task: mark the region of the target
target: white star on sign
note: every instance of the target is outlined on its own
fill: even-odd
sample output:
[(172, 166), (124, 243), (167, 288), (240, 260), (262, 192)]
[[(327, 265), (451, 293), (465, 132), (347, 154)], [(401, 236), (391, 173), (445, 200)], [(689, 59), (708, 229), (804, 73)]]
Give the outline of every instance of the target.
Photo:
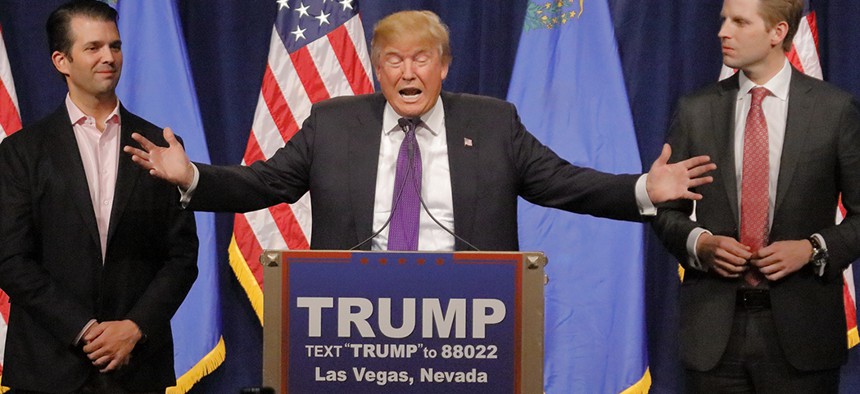
[(352, 0), (342, 0), (339, 2), (343, 7), (342, 11), (345, 11), (347, 8), (352, 9), (353, 9), (352, 4), (351, 6)]
[(325, 15), (321, 9), (319, 16), (315, 16), (314, 18), (320, 21), (320, 26), (322, 26), (324, 24), (330, 24), (328, 18), (330, 15), (330, 13)]
[(307, 10), (308, 10), (309, 6), (306, 6), (302, 3), (300, 3), (300, 7), (298, 7), (295, 11), (299, 13), (299, 18), (301, 18), (303, 16), (310, 16), (310, 15)]
[(277, 4), (279, 5), (278, 11), (279, 11), (285, 8), (290, 9), (288, 2), (288, 0), (277, 0)]
[(297, 26), (295, 31), (294, 31), (289, 34), (293, 34), (295, 37), (295, 39), (296, 43), (299, 39), (299, 38), (304, 39), (306, 38), (304, 34), (304, 31), (305, 33), (306, 29), (301, 29), (300, 26)]

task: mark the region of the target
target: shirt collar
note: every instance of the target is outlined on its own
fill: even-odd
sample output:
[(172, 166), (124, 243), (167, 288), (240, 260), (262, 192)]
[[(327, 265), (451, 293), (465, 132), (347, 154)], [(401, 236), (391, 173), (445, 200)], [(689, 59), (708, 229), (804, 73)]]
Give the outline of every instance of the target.
[[(427, 112), (420, 116), (423, 128), (425, 128), (436, 137), (444, 128), (444, 109), (440, 95), (433, 107)], [(396, 113), (390, 104), (386, 101), (383, 117), (383, 132), (387, 135), (396, 130), (400, 131), (398, 120), (402, 117)]]
[[(768, 89), (771, 93), (771, 95), (783, 101), (787, 100), (792, 71), (792, 67), (786, 57), (783, 68), (778, 73), (762, 86)], [(739, 73), (739, 92), (738, 99), (741, 99), (747, 95), (750, 91), (752, 89), (758, 86), (747, 77), (742, 70)]]
[[(71, 124), (74, 125), (83, 123), (90, 117), (81, 110), (71, 99), (68, 92), (65, 101)], [(120, 118), (119, 111), (120, 105), (119, 100), (117, 100), (117, 105), (108, 116), (105, 123), (120, 123)]]

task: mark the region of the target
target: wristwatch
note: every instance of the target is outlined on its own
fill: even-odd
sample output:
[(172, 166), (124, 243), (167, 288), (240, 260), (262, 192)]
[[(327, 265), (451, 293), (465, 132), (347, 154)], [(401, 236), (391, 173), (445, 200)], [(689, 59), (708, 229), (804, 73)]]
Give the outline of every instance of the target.
[(808, 239), (812, 246), (813, 252), (809, 262), (812, 266), (814, 271), (817, 276), (823, 276), (829, 258), (827, 250), (819, 241), (818, 237), (812, 235)]

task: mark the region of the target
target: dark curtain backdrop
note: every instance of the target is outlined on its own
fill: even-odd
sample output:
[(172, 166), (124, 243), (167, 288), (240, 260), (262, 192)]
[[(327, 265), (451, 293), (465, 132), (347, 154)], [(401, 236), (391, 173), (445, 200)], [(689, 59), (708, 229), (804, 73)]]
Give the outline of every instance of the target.
[[(677, 97), (716, 80), (720, 65), (720, 51), (717, 37), (721, 0), (609, 0), (644, 169), (657, 157)], [(276, 8), (275, 0), (179, 0), (179, 7), (212, 161), (217, 164), (235, 164), (241, 161), (259, 92)], [(359, 3), (368, 40), (374, 23), (391, 12), (406, 9), (429, 9), (438, 13), (451, 29), (454, 61), (443, 87), (448, 90), (475, 93), (505, 98), (527, 0), (403, 0), (399, 1), (365, 0)], [(0, 18), (13, 72), (24, 124), (29, 125), (60, 105), (67, 88), (50, 63), (44, 29), (47, 14), (63, 1), (0, 0)], [(232, 393), (260, 383), (262, 329), (227, 264), (226, 251), (231, 231), (232, 215), (219, 215), (217, 224), (222, 265), (221, 274), (222, 300), (227, 359), (222, 366), (194, 388), (197, 393)], [(684, 390), (677, 354), (677, 267), (650, 231), (646, 231), (647, 264), (646, 271), (647, 320), (653, 393), (675, 393)], [(818, 0), (814, 4), (819, 20), (824, 78), (860, 97), (860, 2), (853, 0)], [(843, 374), (843, 392), (860, 392), (860, 351), (854, 350)]]

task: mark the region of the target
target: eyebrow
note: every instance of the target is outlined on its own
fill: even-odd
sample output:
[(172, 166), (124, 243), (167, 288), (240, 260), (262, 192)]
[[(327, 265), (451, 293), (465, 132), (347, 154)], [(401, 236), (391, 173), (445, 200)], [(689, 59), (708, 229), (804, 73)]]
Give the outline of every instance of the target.
[(117, 39), (119, 40), (115, 40), (107, 42), (99, 40), (94, 40), (82, 43), (83, 46), (94, 45), (108, 45), (110, 46), (118, 44), (120, 45), (122, 44), (122, 40)]

